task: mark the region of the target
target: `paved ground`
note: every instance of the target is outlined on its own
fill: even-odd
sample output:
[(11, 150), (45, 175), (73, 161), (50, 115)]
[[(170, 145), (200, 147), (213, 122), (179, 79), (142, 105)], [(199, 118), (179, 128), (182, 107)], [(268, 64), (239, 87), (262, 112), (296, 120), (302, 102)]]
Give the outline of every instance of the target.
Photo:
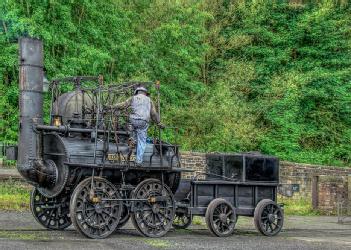
[[(59, 232), (46, 230), (36, 223), (34, 219), (30, 213), (6, 212), (0, 212), (0, 250), (5, 249), (27, 249), (31, 250), (44, 249), (62, 249), (66, 250), (71, 249), (128, 249), (128, 250), (139, 249), (253, 249), (351, 249), (351, 220), (346, 224), (341, 225), (336, 223), (338, 218), (332, 217), (287, 217), (285, 223), (283, 231), (277, 236), (271, 238), (262, 236), (255, 230), (251, 218), (239, 218), (236, 231), (233, 236), (226, 238), (218, 238), (211, 235), (204, 225), (198, 225), (192, 226), (187, 230), (174, 230), (170, 232), (164, 237), (160, 239), (155, 239), (145, 238), (141, 236), (133, 229), (132, 225), (128, 224), (121, 230), (106, 239), (100, 240), (95, 240), (87, 239), (79, 234), (71, 227), (67, 230)], [(0, 168), (0, 179), (19, 178), (19, 175), (16, 169), (8, 169)]]
[(10, 178), (11, 179), (20, 179), (21, 177), (19, 173), (16, 168), (4, 168), (0, 166), (0, 180), (5, 180)]
[(79, 234), (72, 228), (61, 232), (44, 230), (40, 227), (29, 213), (7, 212), (0, 212), (0, 249), (30, 249), (32, 250), (43, 249), (126, 249), (130, 250), (135, 249), (250, 249), (351, 249), (351, 223), (340, 225), (336, 223), (337, 219), (334, 217), (290, 217), (286, 218), (285, 228), (279, 235), (271, 238), (262, 236), (255, 231), (250, 218), (239, 218), (236, 232), (233, 236), (226, 238), (221, 238), (213, 237), (205, 227), (201, 225), (196, 225), (187, 230), (174, 230), (161, 239), (153, 239), (141, 237), (129, 224), (123, 229), (106, 239), (100, 240), (95, 240), (87, 239)]

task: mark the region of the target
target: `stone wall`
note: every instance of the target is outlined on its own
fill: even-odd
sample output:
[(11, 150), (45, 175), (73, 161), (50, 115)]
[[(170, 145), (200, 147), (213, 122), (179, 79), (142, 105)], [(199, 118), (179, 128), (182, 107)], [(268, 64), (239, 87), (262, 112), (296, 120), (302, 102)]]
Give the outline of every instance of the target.
[(336, 208), (339, 201), (344, 201), (348, 200), (348, 178), (345, 176), (319, 176), (318, 179), (319, 184), (318, 187), (318, 208), (321, 210), (334, 213)]
[[(182, 152), (181, 155), (181, 160), (182, 168), (202, 172), (206, 171), (206, 158), (204, 153), (190, 152)], [(182, 178), (190, 179), (193, 176), (197, 174), (195, 173), (189, 172), (186, 172), (182, 173)]]
[[(345, 168), (328, 166), (324, 166), (286, 162), (282, 161), (280, 164), (280, 184), (279, 191), (286, 198), (297, 200), (303, 199), (312, 204), (314, 208), (318, 209), (323, 212), (329, 214), (336, 214), (337, 202), (344, 201), (344, 205), (351, 205), (351, 168)], [(202, 172), (206, 172), (206, 154), (193, 152), (182, 152), (182, 167), (184, 168)], [(195, 173), (183, 173), (183, 178), (191, 178)]]

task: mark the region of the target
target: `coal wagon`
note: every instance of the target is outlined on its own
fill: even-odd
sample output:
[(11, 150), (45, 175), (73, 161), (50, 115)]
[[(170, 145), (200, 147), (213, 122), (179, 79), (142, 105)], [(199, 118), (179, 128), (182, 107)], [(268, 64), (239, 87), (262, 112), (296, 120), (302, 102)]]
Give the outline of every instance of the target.
[(207, 154), (206, 158), (207, 168), (205, 172), (199, 172), (196, 176), (189, 180), (181, 180), (180, 187), (175, 195), (177, 202), (177, 207), (175, 217), (173, 224), (175, 228), (187, 228), (191, 223), (193, 215), (204, 216), (208, 228), (213, 235), (222, 237), (231, 235), (234, 231), (237, 220), (239, 216), (246, 216), (254, 218), (254, 223), (258, 231), (267, 236), (273, 236), (279, 233), (283, 226), (284, 217), (282, 206), (277, 203), (277, 189), (279, 182), (279, 162), (277, 158), (257, 153), (244, 153), (242, 154)]

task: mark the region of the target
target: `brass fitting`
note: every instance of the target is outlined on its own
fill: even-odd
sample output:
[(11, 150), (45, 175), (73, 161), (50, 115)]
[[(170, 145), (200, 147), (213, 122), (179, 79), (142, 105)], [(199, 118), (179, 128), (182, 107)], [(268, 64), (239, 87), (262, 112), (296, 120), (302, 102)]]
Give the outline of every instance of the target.
[(148, 200), (149, 203), (156, 203), (156, 197), (149, 197)]
[(97, 203), (101, 202), (101, 199), (99, 197), (95, 196), (96, 197), (92, 197), (91, 200), (93, 203)]

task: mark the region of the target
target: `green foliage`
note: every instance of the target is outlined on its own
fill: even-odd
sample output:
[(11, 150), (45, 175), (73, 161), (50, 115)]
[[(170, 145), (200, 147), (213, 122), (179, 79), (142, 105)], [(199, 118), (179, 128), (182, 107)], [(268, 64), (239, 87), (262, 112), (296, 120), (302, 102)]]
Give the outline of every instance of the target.
[[(235, 45), (226, 47), (219, 60), (213, 61), (216, 65), (216, 73), (220, 72), (224, 75), (229, 74), (228, 63), (236, 63), (241, 60), (248, 65), (254, 64), (254, 72), (247, 85), (244, 80), (237, 84), (247, 107), (255, 114), (255, 126), (264, 135), (259, 137), (257, 148), (263, 152), (273, 154), (287, 160), (340, 165), (349, 164), (351, 159), (350, 148), (350, 123), (351, 53), (351, 33), (349, 29), (351, 22), (350, 8), (346, 3), (340, 4), (330, 1), (312, 2), (304, 5), (294, 5), (278, 1), (233, 1), (226, 13), (231, 18), (223, 26), (220, 33), (227, 44), (235, 40)], [(224, 76), (219, 76), (219, 80)]]
[[(122, 0), (70, 1), (48, 0), (5, 0), (0, 2), (0, 112), (0, 141), (16, 142), (18, 123), (18, 87), (17, 38), (24, 35), (38, 37), (44, 40), (46, 76), (50, 79), (61, 76), (104, 74), (106, 81), (139, 80), (161, 80), (163, 122), (180, 128), (180, 143), (185, 150), (209, 151), (249, 151), (256, 150), (275, 155), (285, 160), (325, 164), (350, 165), (351, 159), (351, 52), (351, 9), (347, 1), (323, 0), (319, 1), (207, 0), (200, 1), (188, 0), (169, 1), (155, 0), (128, 1)], [(166, 132), (165, 137), (172, 139), (171, 133)]]

